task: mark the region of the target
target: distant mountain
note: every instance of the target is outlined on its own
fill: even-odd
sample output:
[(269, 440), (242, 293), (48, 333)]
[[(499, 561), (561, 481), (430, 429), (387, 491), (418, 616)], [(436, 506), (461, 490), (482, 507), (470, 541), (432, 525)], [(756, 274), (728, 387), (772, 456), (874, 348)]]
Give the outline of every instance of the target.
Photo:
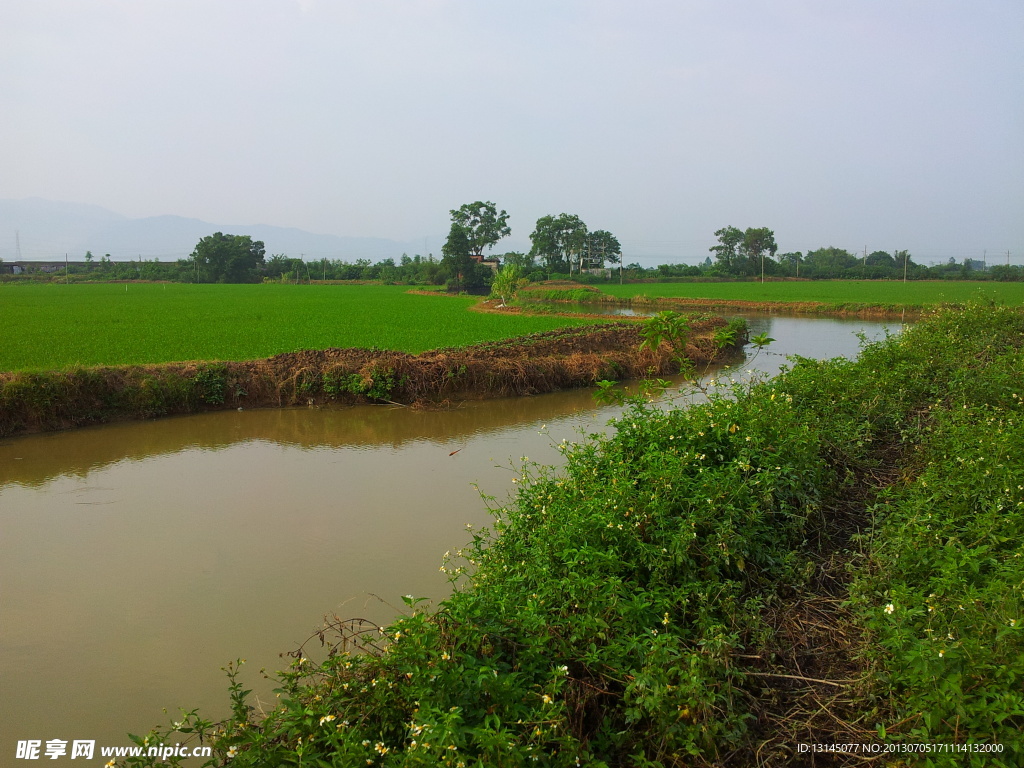
[(215, 232), (246, 235), (265, 243), (267, 255), (279, 253), (312, 261), (324, 258), (352, 261), (363, 257), (375, 261), (390, 257), (397, 259), (404, 253), (412, 254), (422, 252), (423, 241), (403, 242), (379, 238), (346, 237), (311, 233), (300, 229), (265, 225), (240, 225), (218, 224), (170, 215), (131, 219), (98, 206), (29, 198), (21, 200), (0, 200), (0, 259), (11, 261), (20, 258), (24, 260), (60, 260), (66, 252), (73, 259), (82, 259), (86, 251), (91, 251), (97, 259), (108, 253), (113, 260), (152, 259), (171, 261), (189, 256), (199, 239)]

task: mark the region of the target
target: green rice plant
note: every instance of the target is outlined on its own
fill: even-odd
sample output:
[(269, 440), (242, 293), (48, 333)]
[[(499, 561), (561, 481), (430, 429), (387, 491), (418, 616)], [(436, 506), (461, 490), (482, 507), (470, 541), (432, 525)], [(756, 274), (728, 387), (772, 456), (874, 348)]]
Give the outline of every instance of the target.
[(598, 321), (468, 311), (475, 298), (411, 295), (403, 287), (372, 285), (248, 285), (132, 284), (127, 291), (118, 285), (0, 285), (0, 327), (17, 329), (0, 346), (0, 371), (69, 369), (76, 366), (123, 365), (171, 362), (252, 360), (297, 350), (358, 347), (387, 349), (415, 353), (437, 348), (461, 346)]
[(918, 309), (943, 304), (990, 303), (1017, 306), (1024, 304), (1024, 283), (987, 283), (948, 281), (923, 281), (817, 280), (813, 281), (732, 282), (704, 282), (646, 283), (602, 286), (603, 292), (622, 299), (631, 299), (634, 304), (659, 298), (698, 298), (763, 302), (822, 302), (833, 305), (866, 305), (885, 306), (898, 313), (903, 308)]

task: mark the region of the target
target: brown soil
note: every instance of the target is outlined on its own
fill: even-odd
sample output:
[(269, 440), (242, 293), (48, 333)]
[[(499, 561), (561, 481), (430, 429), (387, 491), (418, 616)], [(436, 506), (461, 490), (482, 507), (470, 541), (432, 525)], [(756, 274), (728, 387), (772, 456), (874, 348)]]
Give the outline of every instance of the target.
[(0, 374), (0, 436), (63, 429), (107, 421), (240, 408), (385, 402), (423, 407), (444, 406), (461, 400), (537, 394), (562, 389), (590, 386), (603, 379), (622, 380), (678, 373), (680, 352), (699, 368), (731, 350), (719, 350), (712, 336), (726, 321), (706, 318), (693, 321), (693, 329), (684, 350), (674, 350), (666, 341), (656, 350), (640, 350), (640, 325), (628, 322), (562, 329), (462, 348), (434, 350), (415, 355), (400, 352), (364, 349), (332, 349), (288, 353), (257, 361), (92, 368), (61, 372)]

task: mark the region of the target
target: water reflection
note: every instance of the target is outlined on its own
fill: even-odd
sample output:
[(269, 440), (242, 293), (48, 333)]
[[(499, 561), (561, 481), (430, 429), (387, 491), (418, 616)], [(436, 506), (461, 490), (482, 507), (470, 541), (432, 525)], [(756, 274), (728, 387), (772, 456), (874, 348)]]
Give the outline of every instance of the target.
[(448, 410), (423, 410), (385, 406), (253, 410), (219, 412), (140, 423), (131, 422), (80, 429), (76, 431), (0, 440), (0, 484), (38, 485), (62, 474), (82, 478), (95, 470), (128, 459), (140, 459), (191, 450), (212, 451), (248, 441), (266, 441), (283, 446), (306, 448), (351, 448), (387, 446), (396, 450), (415, 441), (450, 442), (520, 424), (568, 417), (574, 414), (593, 412), (597, 407), (589, 390), (574, 390), (545, 396), (466, 402)]

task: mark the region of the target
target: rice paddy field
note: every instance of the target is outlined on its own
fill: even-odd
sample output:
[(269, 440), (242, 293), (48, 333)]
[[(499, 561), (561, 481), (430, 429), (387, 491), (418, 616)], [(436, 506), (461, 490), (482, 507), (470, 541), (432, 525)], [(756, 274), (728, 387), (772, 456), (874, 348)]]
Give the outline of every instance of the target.
[(203, 360), (243, 361), (301, 349), (372, 347), (415, 353), (435, 348), (461, 346), (589, 322), (551, 316), (532, 317), (467, 311), (479, 298), (412, 295), (405, 286), (132, 284), (0, 285), (0, 371), (63, 369), (78, 366), (141, 364)]
[(716, 283), (704, 282), (653, 283), (599, 286), (603, 292), (623, 299), (643, 295), (653, 298), (674, 297), (753, 301), (777, 301), (874, 304), (913, 307), (923, 307), (946, 303), (962, 304), (971, 301), (994, 302), (1011, 306), (1024, 305), (1024, 283), (933, 281), (837, 281), (731, 282)]
[[(461, 346), (596, 321), (549, 316), (504, 315), (468, 311), (479, 298), (409, 294), (406, 286), (362, 285), (211, 285), (135, 284), (0, 285), (0, 371), (57, 370), (80, 366), (141, 364), (203, 360), (250, 360), (302, 349), (372, 347), (415, 353), (436, 348)], [(779, 301), (885, 305), (894, 308), (980, 301), (1017, 306), (1024, 304), (1024, 283), (837, 281), (799, 282), (655, 283), (601, 286), (602, 292), (618, 297), (680, 297), (753, 301)]]

